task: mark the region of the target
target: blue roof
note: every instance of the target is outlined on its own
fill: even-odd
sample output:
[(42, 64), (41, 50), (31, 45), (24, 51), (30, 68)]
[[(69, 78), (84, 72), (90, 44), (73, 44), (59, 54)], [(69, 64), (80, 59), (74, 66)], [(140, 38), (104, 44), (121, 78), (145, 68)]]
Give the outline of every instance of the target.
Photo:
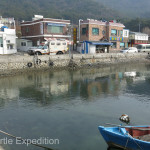
[(113, 45), (113, 43), (93, 43), (93, 42), (90, 44), (97, 45)]
[(86, 42), (93, 45), (108, 45), (109, 46), (114, 44), (109, 42), (103, 41), (84, 41)]

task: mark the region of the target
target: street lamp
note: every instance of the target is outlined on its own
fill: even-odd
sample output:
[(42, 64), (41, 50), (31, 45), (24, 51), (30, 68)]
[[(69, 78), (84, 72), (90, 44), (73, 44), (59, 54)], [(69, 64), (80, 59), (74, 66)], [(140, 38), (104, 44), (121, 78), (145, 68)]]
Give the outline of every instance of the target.
[(79, 39), (78, 39), (80, 42), (80, 22), (84, 20), (80, 19), (79, 20)]

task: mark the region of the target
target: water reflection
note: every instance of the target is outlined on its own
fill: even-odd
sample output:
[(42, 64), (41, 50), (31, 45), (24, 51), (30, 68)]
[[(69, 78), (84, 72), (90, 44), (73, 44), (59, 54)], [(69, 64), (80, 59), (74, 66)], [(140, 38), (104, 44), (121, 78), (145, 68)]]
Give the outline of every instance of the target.
[[(47, 145), (55, 149), (68, 150), (74, 150), (79, 149), (86, 150), (107, 149), (107, 146), (103, 139), (99, 133), (97, 127), (107, 122), (118, 124), (120, 123), (119, 116), (124, 113), (131, 115), (132, 121), (131, 123), (144, 122), (149, 121), (149, 105), (142, 103), (143, 99), (147, 102), (149, 99), (150, 71), (150, 67), (144, 64), (136, 65), (124, 65), (101, 68), (95, 68), (72, 71), (63, 71), (31, 72), (26, 74), (3, 78), (0, 78), (0, 108), (1, 128), (8, 132), (18, 136), (37, 138), (41, 137), (59, 138), (61, 143), (60, 145)], [(22, 150), (27, 149), (22, 146), (19, 147), (14, 145), (10, 146), (7, 145), (5, 149), (7, 150), (11, 149)], [(143, 98), (138, 98), (140, 94)], [(30, 149), (37, 150), (36, 148), (32, 148)], [(134, 114), (138, 116), (137, 118)]]
[(82, 97), (86, 100), (92, 100), (92, 97), (98, 96), (115, 95), (119, 95), (121, 90), (125, 89), (139, 94), (142, 93), (149, 95), (149, 92), (140, 91), (142, 87), (148, 88), (150, 83), (150, 72), (147, 68), (147, 64), (141, 67), (143, 71), (139, 72), (138, 66), (134, 66), (134, 72), (126, 67), (119, 68), (117, 72), (115, 67), (99, 68), (89, 70), (89, 69), (80, 70), (71, 72), (67, 71), (56, 72), (34, 73), (24, 74), (23, 76), (11, 77), (4, 78), (0, 79), (0, 95), (1, 97), (0, 106), (4, 106), (5, 100), (17, 100), (18, 98), (25, 99), (29, 102), (37, 102), (42, 104), (40, 105), (46, 105), (50, 104), (57, 99), (59, 99), (62, 97), (66, 97), (66, 100), (71, 100), (71, 97)]
[(108, 147), (107, 150), (122, 150), (124, 149), (113, 147)]

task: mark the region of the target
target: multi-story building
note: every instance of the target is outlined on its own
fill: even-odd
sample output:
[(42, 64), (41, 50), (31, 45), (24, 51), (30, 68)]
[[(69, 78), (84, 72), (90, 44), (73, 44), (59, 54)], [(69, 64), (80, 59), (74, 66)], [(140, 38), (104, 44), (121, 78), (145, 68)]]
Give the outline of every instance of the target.
[(148, 34), (137, 32), (129, 32), (129, 45), (131, 46), (135, 46), (139, 44), (147, 44), (148, 42), (148, 36), (149, 38)]
[(123, 35), (123, 30), (125, 26), (123, 24), (116, 21), (111, 21), (107, 22), (105, 21), (101, 21), (90, 19), (86, 19), (88, 20), (80, 20), (79, 23), (79, 41), (107, 41), (113, 43), (113, 44), (110, 48), (110, 50), (118, 50), (122, 49), (122, 48), (127, 46), (128, 41), (128, 37), (125, 38), (125, 41)]
[(123, 24), (119, 23), (118, 23), (115, 21), (110, 21), (106, 23), (107, 28), (106, 35), (108, 39), (109, 37), (109, 41), (113, 43), (112, 48), (111, 46), (111, 50), (118, 50), (122, 49), (124, 42), (125, 44), (123, 37), (123, 30), (125, 26)]
[(70, 20), (57, 19), (47, 18), (43, 18), (43, 16), (37, 15), (36, 14), (32, 20), (33, 21), (26, 21), (21, 23), (21, 29), (22, 37), (20, 38), (27, 39), (33, 41), (33, 45), (35, 46), (38, 45), (43, 42), (50, 39), (64, 39), (69, 40), (71, 36), (69, 32)]
[(16, 37), (15, 22), (14, 18), (4, 18), (0, 17), (0, 54), (12, 54), (17, 52), (16, 45)]

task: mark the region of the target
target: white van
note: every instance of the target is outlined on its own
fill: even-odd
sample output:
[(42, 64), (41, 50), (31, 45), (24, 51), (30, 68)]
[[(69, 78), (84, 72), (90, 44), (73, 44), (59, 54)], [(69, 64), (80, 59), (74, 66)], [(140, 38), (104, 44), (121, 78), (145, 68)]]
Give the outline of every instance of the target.
[(40, 55), (45, 54), (55, 55), (60, 54), (65, 54), (68, 50), (68, 41), (66, 40), (52, 40), (43, 45), (41, 45), (35, 48), (31, 48), (28, 50), (28, 54), (32, 55), (36, 54)]
[(137, 46), (138, 52), (150, 52), (150, 44), (140, 44), (138, 45)]

